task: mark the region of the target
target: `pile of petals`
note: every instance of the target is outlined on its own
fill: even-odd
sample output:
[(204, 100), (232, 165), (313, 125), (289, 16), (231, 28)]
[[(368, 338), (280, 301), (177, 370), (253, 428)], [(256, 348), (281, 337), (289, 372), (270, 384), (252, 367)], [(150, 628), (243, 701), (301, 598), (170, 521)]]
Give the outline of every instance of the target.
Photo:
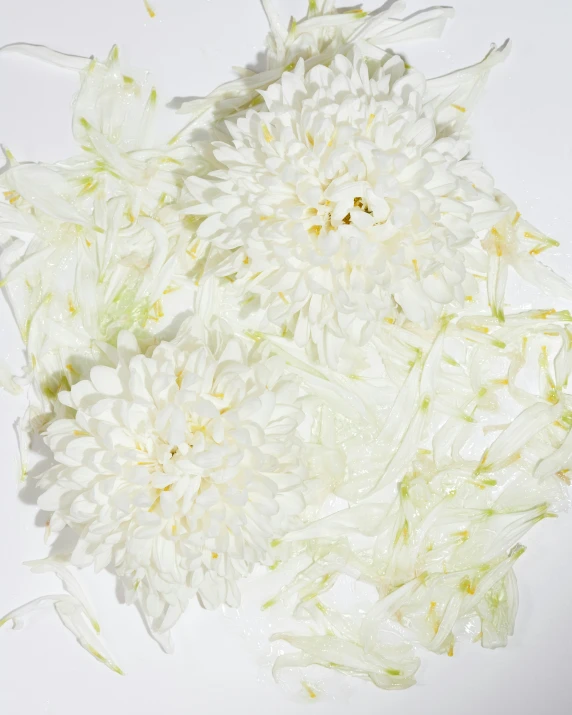
[[(175, 137), (160, 136), (153, 124), (162, 106), (146, 77), (128, 74), (115, 47), (105, 62), (69, 56), (28, 44), (3, 48), (39, 57), (78, 73), (80, 87), (72, 112), (79, 155), (53, 164), (20, 163), (7, 151), (0, 206), (1, 279), (26, 347), (27, 371), (15, 380), (2, 365), (2, 384), (11, 391), (25, 387), (31, 405), (20, 422), (23, 481), (37, 476), (38, 507), (51, 513), (46, 539), (71, 530), (77, 538), (72, 551), (29, 564), (36, 571), (56, 571), (67, 590), (12, 611), (0, 623), (19, 623), (30, 609), (48, 603), (91, 654), (121, 673), (100, 642), (99, 625), (71, 569), (113, 569), (130, 603), (137, 603), (153, 636), (169, 652), (173, 627), (194, 598), (207, 609), (240, 604), (242, 580), (268, 569), (284, 575), (281, 589), (262, 605), (263, 616), (281, 604), (291, 616), (272, 637), (283, 644), (274, 671), (318, 665), (370, 681), (384, 689), (412, 686), (424, 650), (453, 655), (457, 643), (467, 637), (489, 648), (504, 646), (513, 631), (519, 601), (514, 566), (525, 550), (520, 541), (532, 526), (567, 508), (572, 458), (572, 399), (566, 388), (572, 367), (571, 287), (537, 258), (557, 243), (527, 222), (471, 152), (466, 124), (490, 70), (507, 56), (507, 43), (470, 67), (430, 80), (395, 51), (406, 41), (439, 36), (452, 12), (439, 7), (401, 18), (398, 4), (375, 13), (336, 10), (333, 0), (310, 0), (306, 17), (284, 28), (269, 0), (262, 2), (270, 23), (266, 71), (243, 71), (239, 78), (180, 108), (187, 115)], [(534, 309), (505, 294), (510, 273), (517, 282), (543, 290), (547, 300)], [(30, 443), (39, 436), (51, 454), (49, 467), (27, 467)], [(336, 594), (349, 584), (360, 585), (360, 602), (353, 605)]]

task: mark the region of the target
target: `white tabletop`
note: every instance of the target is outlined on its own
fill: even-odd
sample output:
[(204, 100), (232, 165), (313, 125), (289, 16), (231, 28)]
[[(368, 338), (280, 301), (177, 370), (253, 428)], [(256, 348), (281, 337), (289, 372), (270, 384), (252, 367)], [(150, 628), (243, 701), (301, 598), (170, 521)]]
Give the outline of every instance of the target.
[[(146, 633), (136, 611), (118, 603), (111, 575), (87, 573), (81, 575), (101, 620), (106, 643), (127, 674), (122, 678), (106, 669), (79, 648), (51, 611), (36, 619), (23, 631), (0, 631), (0, 713), (7, 715), (191, 714), (212, 715), (225, 712), (282, 715), (305, 712), (307, 707), (274, 684), (256, 659), (257, 641), (253, 633), (247, 643), (235, 619), (193, 607), (175, 631), (176, 653), (165, 656)], [(432, 76), (481, 59), (493, 41), (499, 44), (510, 35), (514, 50), (505, 64), (495, 69), (474, 120), (474, 155), (483, 159), (502, 190), (513, 198), (526, 218), (562, 243), (546, 260), (564, 274), (571, 273), (572, 97), (570, 77), (572, 4), (567, 0), (456, 0), (457, 15), (440, 41), (425, 41), (408, 47), (408, 58)], [(563, 514), (559, 520), (546, 520), (526, 537), (527, 553), (516, 565), (521, 597), (516, 633), (507, 649), (493, 652), (465, 644), (453, 657), (426, 657), (415, 688), (404, 692), (384, 692), (367, 683), (352, 682), (335, 698), (311, 704), (313, 714), (357, 713), (466, 715), (506, 713), (563, 715), (570, 712), (569, 665), (572, 660), (572, 517)], [(45, 44), (66, 52), (104, 57), (115, 42), (130, 65), (150, 69), (165, 102), (173, 96), (201, 95), (233, 76), (231, 66), (252, 64), (262, 50), (267, 22), (257, 0), (150, 0), (157, 16), (151, 20), (140, 0), (1, 0), (0, 45), (20, 41)], [(21, 160), (53, 161), (73, 154), (69, 105), (76, 86), (75, 75), (24, 58), (0, 54), (0, 141)], [(18, 461), (13, 424), (25, 403), (2, 392), (0, 396), (1, 459), (0, 514), (0, 613), (60, 587), (55, 577), (33, 575), (21, 565), (24, 560), (43, 557), (46, 551), (30, 488), (18, 495)], [(6, 304), (0, 305), (0, 351), (14, 366), (22, 363), (20, 339)], [(274, 0), (284, 15), (302, 15), (307, 0)], [(408, 10), (424, 8), (424, 0), (411, 0)]]

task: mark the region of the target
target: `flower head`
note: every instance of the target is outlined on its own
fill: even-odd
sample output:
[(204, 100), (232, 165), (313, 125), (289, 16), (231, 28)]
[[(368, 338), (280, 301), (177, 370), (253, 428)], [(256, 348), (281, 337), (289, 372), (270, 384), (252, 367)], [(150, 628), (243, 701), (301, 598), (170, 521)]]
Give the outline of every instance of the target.
[(228, 336), (220, 329), (206, 330), (193, 323), (184, 325), (174, 342), (162, 342), (143, 355), (133, 334), (121, 332), (111, 366), (94, 366), (88, 380), (81, 381), (59, 397), (73, 412), (73, 418), (55, 420), (47, 429), (46, 441), (58, 464), (43, 477), (41, 485), (48, 488), (38, 501), (41, 507), (53, 511), (52, 528), (73, 527), (80, 537), (72, 559), (80, 567), (93, 562), (98, 570), (112, 564), (131, 598), (137, 597), (156, 630), (169, 630), (195, 592), (206, 606), (215, 607), (224, 602), (235, 606), (240, 598), (236, 581), (249, 573), (255, 564), (268, 561), (269, 542), (291, 527), (305, 504), (300, 488), (304, 473), (297, 429), (302, 416), (296, 405), (298, 386), (283, 377), (283, 365), (278, 357), (258, 358), (249, 353), (245, 342)]
[(233, 289), (241, 292), (244, 306), (257, 311), (286, 334), (292, 334), (298, 346), (315, 345), (319, 354), (335, 362), (329, 353), (346, 340), (359, 344), (368, 339), (380, 319), (390, 318), (400, 309), (413, 321), (431, 325), (445, 304), (461, 304), (474, 291), (474, 279), (468, 274), (465, 247), (473, 241), (486, 218), (496, 208), (493, 181), (476, 162), (467, 160), (468, 144), (456, 135), (441, 130), (423, 75), (406, 67), (401, 57), (391, 56), (372, 70), (366, 60), (337, 55), (329, 67), (318, 65), (306, 72), (303, 61), (262, 94), (265, 105), (228, 125), (229, 141), (215, 144), (214, 154), (221, 167), (205, 179), (191, 177), (186, 182), (192, 198), (189, 213), (205, 217), (197, 235), (214, 246), (209, 259), (217, 274), (233, 277)]

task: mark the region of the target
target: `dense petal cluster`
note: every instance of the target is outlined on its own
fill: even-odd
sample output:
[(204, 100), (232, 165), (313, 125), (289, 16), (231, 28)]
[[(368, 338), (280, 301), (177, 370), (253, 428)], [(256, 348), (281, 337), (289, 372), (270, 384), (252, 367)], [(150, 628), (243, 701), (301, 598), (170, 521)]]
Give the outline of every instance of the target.
[[(385, 326), (382, 350), (392, 357), (394, 370), (402, 370), (398, 395), (391, 391), (391, 381), (369, 380), (362, 372), (356, 377), (370, 388), (332, 406), (333, 420), (322, 419), (322, 438), (341, 451), (336, 463), (345, 464), (344, 477), (332, 488), (347, 504), (284, 538), (303, 546), (306, 554), (278, 592), (264, 604), (267, 609), (287, 604), (297, 617), (296, 629), (275, 636), (293, 646), (294, 652), (277, 652), (276, 670), (317, 664), (367, 679), (384, 688), (403, 688), (413, 684), (421, 649), (451, 655), (463, 639), (478, 641), (486, 648), (504, 647), (513, 633), (519, 598), (513, 566), (526, 550), (521, 541), (535, 525), (570, 507), (568, 467), (572, 453), (572, 398), (567, 390), (572, 354), (566, 326), (571, 320), (569, 312), (550, 310), (512, 313), (501, 327), (493, 316), (469, 314), (430, 333), (409, 324)], [(379, 423), (359, 415), (371, 414), (375, 405), (386, 409)]]
[(298, 385), (283, 378), (283, 364), (278, 357), (257, 360), (249, 354), (245, 342), (228, 336), (220, 329), (206, 331), (187, 323), (172, 342), (162, 342), (143, 355), (133, 334), (121, 332), (111, 366), (95, 366), (87, 378), (59, 396), (73, 416), (50, 423), (45, 439), (58, 464), (41, 479), (45, 490), (38, 504), (52, 512), (51, 529), (71, 526), (80, 536), (71, 561), (82, 567), (93, 562), (98, 570), (112, 564), (132, 599), (137, 597), (157, 630), (168, 630), (196, 592), (206, 607), (239, 603), (238, 579), (248, 574), (256, 563), (268, 562), (269, 542), (292, 527), (303, 507), (301, 445), (297, 430), (302, 414), (297, 407)]
[(241, 293), (245, 311), (262, 311), (262, 318), (293, 338), (300, 347), (313, 343), (321, 356), (329, 353), (341, 339), (360, 344), (369, 338), (377, 323), (401, 310), (413, 321), (430, 326), (446, 304), (461, 305), (477, 291), (464, 249), (502, 214), (495, 201), (493, 181), (477, 162), (467, 159), (469, 144), (454, 136), (441, 136), (432, 103), (426, 98), (426, 81), (419, 72), (407, 69), (401, 57), (392, 56), (372, 70), (364, 60), (337, 55), (329, 67), (321, 65), (306, 71), (303, 61), (263, 93), (264, 106), (229, 124), (230, 141), (215, 143), (213, 152), (221, 167), (206, 178), (189, 177), (187, 184), (192, 200), (187, 212), (205, 217), (196, 234), (214, 246), (210, 261), (217, 274), (234, 277), (233, 289)]

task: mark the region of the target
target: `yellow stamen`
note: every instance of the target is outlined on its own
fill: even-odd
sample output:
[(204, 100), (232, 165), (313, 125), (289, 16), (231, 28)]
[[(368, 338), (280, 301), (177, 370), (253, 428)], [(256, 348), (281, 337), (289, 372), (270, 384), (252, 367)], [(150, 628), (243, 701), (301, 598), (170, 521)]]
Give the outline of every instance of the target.
[(498, 230), (494, 227), (490, 230), (495, 239), (495, 245), (496, 253), (498, 257), (502, 256), (502, 237)]
[(306, 683), (303, 680), (302, 683), (301, 683), (311, 699), (315, 699), (317, 697), (317, 693)]
[(144, 0), (145, 9), (150, 17), (150, 18), (154, 18), (156, 16), (156, 12), (155, 11), (148, 1), (149, 0)]
[(541, 245), (543, 246), (538, 246), (534, 248), (529, 251), (529, 254), (534, 256), (540, 254), (549, 248), (549, 246), (545, 245)]
[(460, 589), (465, 592), (469, 595), (474, 595), (476, 590), (474, 585), (468, 577), (464, 577), (460, 584)]
[(467, 111), (466, 108), (460, 105), (456, 104), (452, 104), (451, 106), (455, 109), (462, 113), (464, 113)]
[(465, 530), (454, 533), (453, 536), (457, 536), (464, 542), (468, 540), (469, 536), (469, 532), (468, 530)]
[(271, 133), (267, 125), (263, 124), (262, 126), (262, 130), (264, 138), (269, 144), (274, 138)]
[(475, 472), (477, 474), (483, 471), (486, 471), (487, 467), (486, 468), (486, 463), (488, 456), (488, 449), (486, 449), (483, 454), (480, 462)]
[(156, 318), (155, 316), (155, 320), (159, 320), (160, 318), (164, 317), (164, 313), (162, 307), (162, 303), (160, 299), (153, 304), (152, 308), (155, 312)]
[(5, 191), (4, 193), (5, 199), (6, 197), (11, 205), (12, 205), (16, 203), (20, 197), (19, 194), (14, 191)]

